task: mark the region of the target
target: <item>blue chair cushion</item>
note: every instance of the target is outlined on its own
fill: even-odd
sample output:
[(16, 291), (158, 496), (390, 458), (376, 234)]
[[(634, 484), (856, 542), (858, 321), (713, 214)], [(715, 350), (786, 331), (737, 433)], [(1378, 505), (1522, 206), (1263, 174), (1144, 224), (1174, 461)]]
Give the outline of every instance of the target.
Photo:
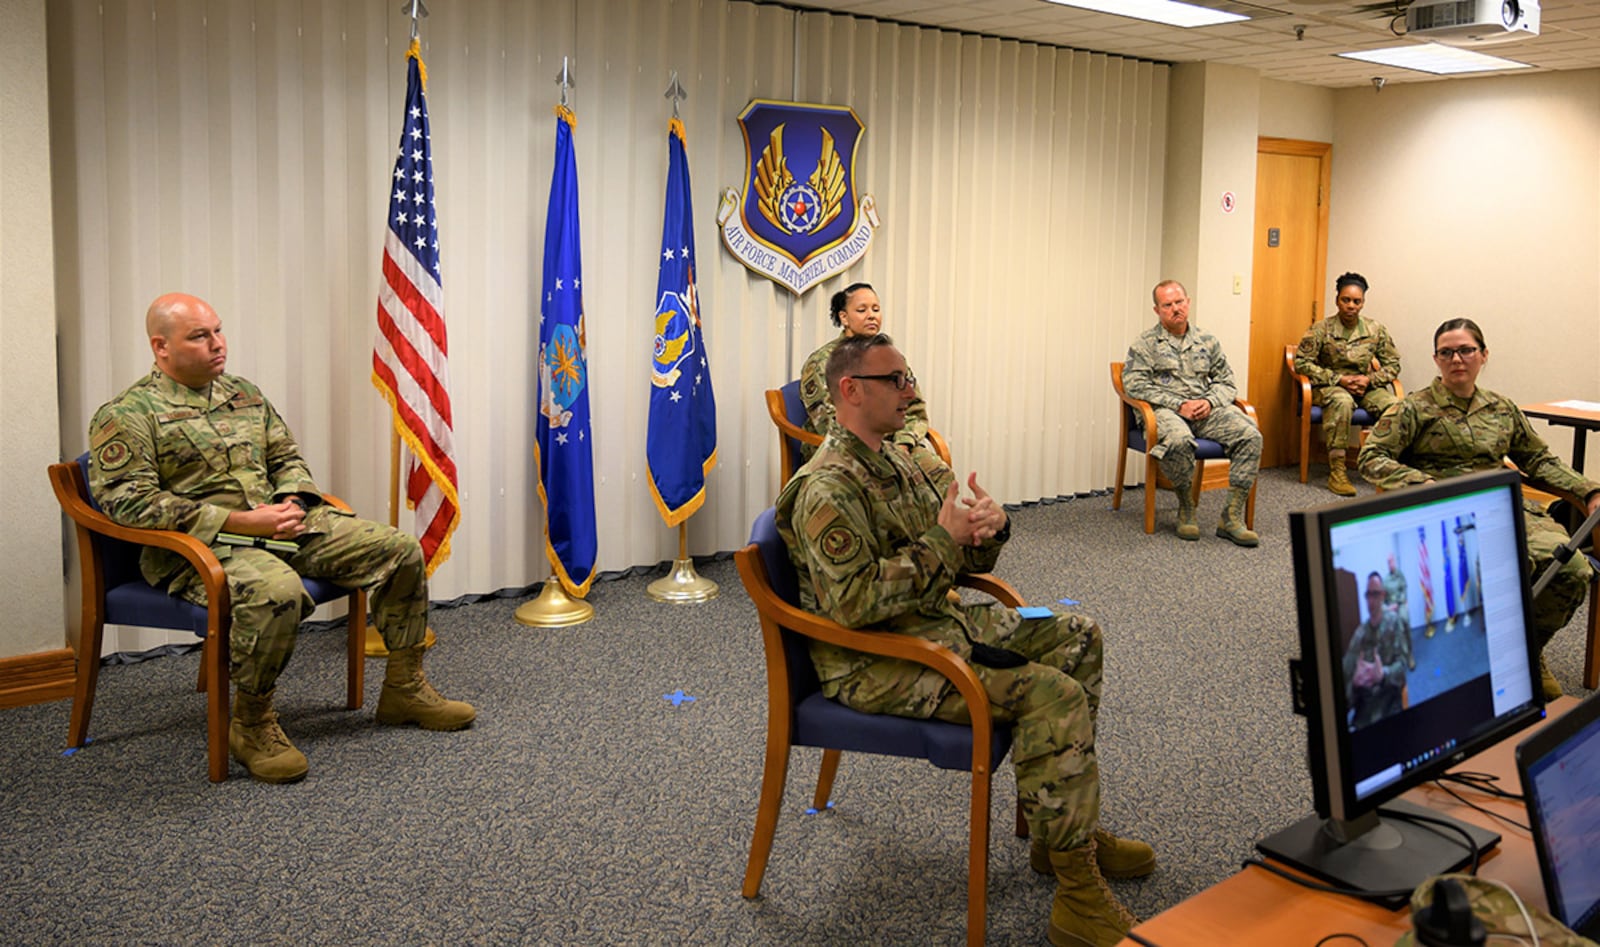
[[(1370, 426), (1376, 423), (1377, 417), (1364, 408), (1356, 407), (1352, 414), (1352, 424), (1356, 426)], [(1314, 405), (1311, 410), (1310, 420), (1311, 424), (1321, 424), (1323, 415), (1323, 407), (1319, 405)]]
[[(857, 712), (816, 692), (805, 698), (796, 708), (794, 744), (906, 757), (927, 759), (940, 768), (964, 771), (970, 770), (972, 757), (972, 730), (968, 726), (932, 719), (921, 719)], [(1011, 746), (1011, 727), (997, 725), (991, 755), (991, 768), (998, 767)]]
[[(1196, 438), (1196, 458), (1202, 460), (1217, 460), (1226, 458), (1226, 453), (1220, 443), (1206, 438)], [(1130, 426), (1128, 441), (1128, 447), (1142, 453), (1147, 451), (1143, 429), (1136, 426)]]

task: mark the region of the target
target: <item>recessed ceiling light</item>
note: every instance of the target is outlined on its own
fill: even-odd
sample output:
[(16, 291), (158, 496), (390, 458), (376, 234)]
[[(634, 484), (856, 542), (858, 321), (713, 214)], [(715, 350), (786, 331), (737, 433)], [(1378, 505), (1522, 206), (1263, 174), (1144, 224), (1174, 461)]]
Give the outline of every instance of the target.
[(1441, 44), (1425, 44), (1358, 51), (1335, 54), (1341, 57), (1439, 75), (1530, 68), (1527, 64)]
[(1251, 19), (1247, 16), (1171, 0), (1045, 0), (1047, 2), (1186, 28), (1206, 26)]

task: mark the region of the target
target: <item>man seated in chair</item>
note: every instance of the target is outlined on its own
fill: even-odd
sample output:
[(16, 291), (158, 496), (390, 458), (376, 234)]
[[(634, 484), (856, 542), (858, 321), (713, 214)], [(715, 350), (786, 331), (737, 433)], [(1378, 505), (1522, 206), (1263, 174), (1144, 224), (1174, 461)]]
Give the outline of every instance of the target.
[(1172, 485), (1178, 500), (1177, 534), (1182, 540), (1199, 540), (1199, 531), (1193, 491), (1197, 436), (1220, 442), (1229, 460), (1229, 494), (1216, 534), (1240, 546), (1257, 547), (1260, 537), (1244, 524), (1249, 495), (1258, 473), (1262, 444), (1261, 431), (1234, 402), (1237, 392), (1233, 374), (1217, 338), (1189, 324), (1190, 301), (1183, 286), (1173, 279), (1159, 282), (1151, 293), (1159, 323), (1139, 335), (1128, 351), (1123, 377), (1125, 394), (1151, 404), (1156, 418), (1157, 436), (1153, 444), (1146, 433), (1147, 447)]
[[(421, 670), (428, 603), (424, 560), (417, 539), (387, 526), (361, 519), (325, 503), (285, 422), (253, 383), (225, 373), (227, 349), (219, 317), (207, 303), (192, 296), (171, 293), (155, 299), (145, 316), (155, 369), (98, 410), (90, 426), (90, 489), (108, 517), (126, 526), (185, 531), (211, 546), (223, 566), (231, 598), (230, 675), (236, 691), (229, 737), (230, 752), (256, 779), (271, 783), (293, 782), (307, 774), (308, 760), (284, 735), (272, 706), (275, 682), (290, 657), (300, 621), (314, 609), (300, 576), (313, 576), (369, 590), (373, 619), (390, 653), (376, 716), (381, 724), (416, 724), (430, 730), (458, 730), (470, 724), (476, 713), (469, 704), (442, 698)], [(140, 568), (149, 583), (204, 606), (205, 592), (198, 573), (173, 552), (145, 547)], [(299, 549), (291, 553), (220, 543), (220, 532), (292, 541)]]
[[(1034, 840), (1033, 867), (1058, 879), (1047, 930), (1052, 944), (1115, 944), (1135, 922), (1107, 886), (1102, 875), (1131, 878), (1153, 871), (1156, 856), (1147, 844), (1118, 838), (1098, 827), (1099, 787), (1095, 748), (1095, 723), (1102, 679), (1102, 634), (1093, 619), (1073, 613), (1026, 619), (998, 605), (956, 604), (948, 596), (960, 574), (990, 570), (1010, 532), (1006, 511), (969, 478), (972, 497), (963, 498), (954, 474), (930, 452), (905, 453), (891, 442), (916, 392), (904, 358), (884, 334), (843, 339), (828, 359), (826, 378), (837, 421), (815, 455), (791, 479), (776, 503), (777, 526), (796, 566), (803, 607), (849, 627), (912, 635), (945, 646), (970, 662), (990, 697), (993, 719), (1013, 725), (1012, 755), (1020, 801)], [(914, 664), (812, 642), (811, 655), (825, 695), (859, 711), (970, 723), (969, 708), (951, 683), (938, 673)]]

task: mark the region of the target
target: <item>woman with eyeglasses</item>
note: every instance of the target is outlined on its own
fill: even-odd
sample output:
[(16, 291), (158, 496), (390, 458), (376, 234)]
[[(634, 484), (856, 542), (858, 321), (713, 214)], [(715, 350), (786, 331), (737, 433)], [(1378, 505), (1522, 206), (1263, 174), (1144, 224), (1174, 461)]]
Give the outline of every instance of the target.
[(1339, 496), (1354, 496), (1357, 492), (1347, 476), (1346, 461), (1353, 412), (1358, 405), (1376, 417), (1397, 400), (1391, 385), (1401, 371), (1398, 351), (1388, 331), (1380, 324), (1362, 315), (1368, 282), (1361, 274), (1348, 272), (1336, 279), (1336, 314), (1313, 324), (1299, 343), (1294, 360), (1295, 371), (1309, 378), (1313, 386), (1313, 403), (1323, 407), (1322, 430), (1330, 465), (1328, 489)]
[[(836, 413), (828, 395), (826, 365), (830, 354), (842, 339), (858, 336), (874, 336), (882, 331), (881, 305), (872, 285), (858, 281), (833, 294), (830, 305), (830, 320), (841, 329), (841, 334), (818, 349), (806, 359), (800, 377), (800, 395), (809, 415), (805, 429), (824, 436)], [(928, 430), (926, 407), (919, 392), (907, 408), (905, 426), (885, 440), (910, 451), (925, 440)], [(811, 445), (801, 445), (807, 460), (815, 450)], [(903, 385), (909, 382), (915, 388), (915, 378), (912, 374), (898, 381)]]
[[(1514, 401), (1476, 385), (1489, 356), (1481, 329), (1470, 319), (1458, 318), (1444, 322), (1434, 333), (1434, 358), (1439, 374), (1427, 388), (1412, 392), (1392, 406), (1377, 423), (1360, 453), (1360, 472), (1369, 482), (1386, 490), (1502, 467), (1508, 457), (1529, 480), (1584, 497), (1590, 513), (1600, 506), (1600, 483), (1586, 478), (1552, 453)], [(1591, 570), (1581, 554), (1562, 565), (1555, 579), (1532, 604), (1532, 622), (1541, 648), (1569, 622), (1587, 591)], [(1553, 560), (1556, 549), (1568, 541), (1568, 533), (1536, 504), (1524, 501), (1524, 516), (1531, 576), (1538, 577)], [(1541, 657), (1544, 697), (1560, 697), (1562, 690)]]

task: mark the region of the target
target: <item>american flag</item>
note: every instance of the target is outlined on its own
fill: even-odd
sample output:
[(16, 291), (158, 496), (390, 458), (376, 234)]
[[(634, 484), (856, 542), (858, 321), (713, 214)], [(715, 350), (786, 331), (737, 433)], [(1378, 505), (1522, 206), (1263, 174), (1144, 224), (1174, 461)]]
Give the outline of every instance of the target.
[(1419, 570), (1424, 601), (1425, 621), (1431, 625), (1433, 616), (1433, 593), (1429, 562), (1426, 531), (1425, 527), (1419, 525), (1418, 529), (1419, 545)]
[(457, 472), (453, 452), (453, 438), (442, 289), (428, 117), (425, 99), (425, 72), (418, 39), (413, 39), (407, 52), (407, 86), (403, 128), (394, 169), (377, 310), (378, 333), (373, 354), (373, 382), (391, 406), (394, 429), (409, 449), (404, 486), (407, 506), (415, 511), (415, 523), (429, 576), (450, 554), (450, 539), (460, 519)]

